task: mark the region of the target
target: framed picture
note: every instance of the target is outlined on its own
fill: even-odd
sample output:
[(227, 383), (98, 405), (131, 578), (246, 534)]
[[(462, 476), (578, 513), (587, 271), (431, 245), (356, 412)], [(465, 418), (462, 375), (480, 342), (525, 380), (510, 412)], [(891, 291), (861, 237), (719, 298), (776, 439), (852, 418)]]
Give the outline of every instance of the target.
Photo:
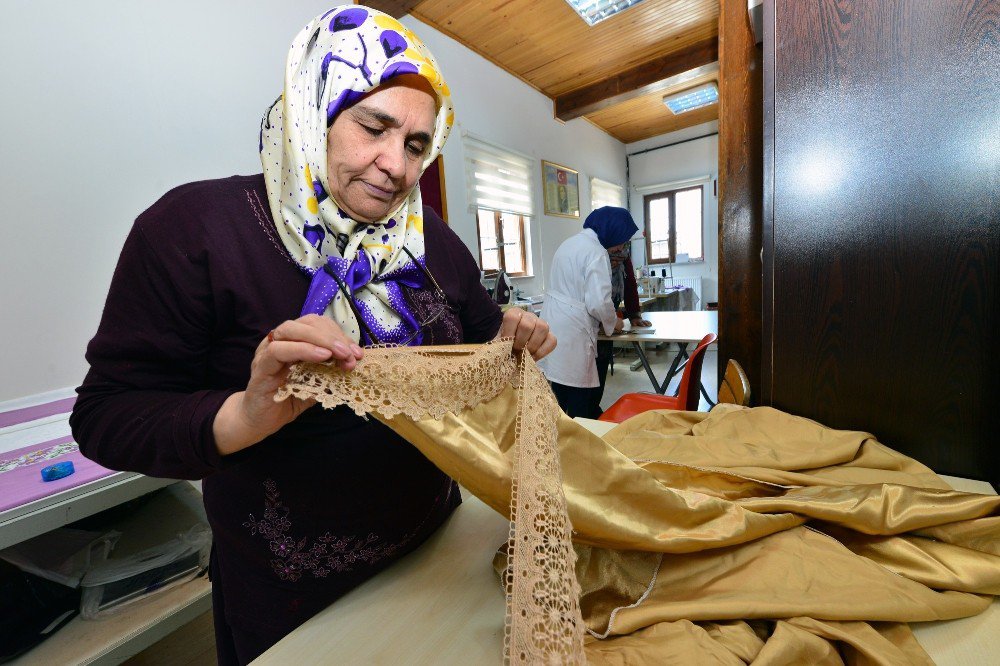
[(557, 164), (542, 160), (542, 169), (544, 200), (544, 211), (545, 215), (551, 215), (578, 219), (580, 215), (579, 190), (579, 175), (577, 171), (568, 168)]

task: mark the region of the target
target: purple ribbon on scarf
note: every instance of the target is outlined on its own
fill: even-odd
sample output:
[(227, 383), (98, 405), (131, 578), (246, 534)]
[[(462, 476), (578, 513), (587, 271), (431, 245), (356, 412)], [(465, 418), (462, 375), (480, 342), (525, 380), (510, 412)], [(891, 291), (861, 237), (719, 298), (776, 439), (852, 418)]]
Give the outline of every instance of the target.
[[(373, 277), (370, 260), (364, 249), (359, 249), (356, 259), (352, 260), (331, 256), (323, 267), (314, 272), (300, 315), (315, 314), (322, 315), (340, 290), (340, 286), (334, 275), (340, 279), (349, 291), (346, 295), (354, 304), (356, 313), (379, 340), (369, 340), (363, 325), (359, 325), (362, 344), (385, 343), (399, 343), (416, 334), (407, 344), (414, 346), (421, 344), (423, 336), (420, 325), (403, 295), (402, 286), (419, 289), (424, 287), (426, 280), (422, 270), (411, 262), (390, 273)], [(388, 329), (376, 320), (369, 307), (352, 295), (370, 282), (383, 283), (387, 290), (389, 303), (403, 321), (393, 329)]]

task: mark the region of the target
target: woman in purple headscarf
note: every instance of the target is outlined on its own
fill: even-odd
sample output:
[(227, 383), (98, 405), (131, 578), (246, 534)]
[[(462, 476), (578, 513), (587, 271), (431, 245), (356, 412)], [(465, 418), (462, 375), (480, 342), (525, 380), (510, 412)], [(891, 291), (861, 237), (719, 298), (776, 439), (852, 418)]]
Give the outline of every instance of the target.
[(568, 415), (595, 418), (599, 417), (601, 389), (596, 361), (598, 331), (612, 332), (621, 330), (622, 322), (618, 319), (612, 297), (611, 269), (609, 251), (618, 251), (637, 232), (637, 226), (626, 208), (603, 207), (593, 211), (587, 218), (581, 231), (563, 242), (554, 254), (542, 315), (560, 342), (556, 350), (538, 364), (550, 382), (561, 407)]
[(258, 142), (264, 174), (193, 183), (172, 190), (137, 219), (120, 256), (99, 329), (86, 351), (90, 367), (70, 421), (81, 451), (107, 467), (178, 479), (203, 479), (204, 501), (215, 539), (210, 565), (219, 663), (247, 663), (335, 599), (421, 544), (461, 501), (456, 485), (410, 445), (377, 421), (361, 419), (345, 408), (328, 411), (294, 399), (276, 403), (273, 398), (293, 362), (326, 360), (351, 371), (369, 344), (421, 345), (488, 341), (499, 335), (514, 337), (514, 347), (541, 359), (556, 345), (544, 321), (516, 309), (502, 315), (479, 283), (479, 268), (465, 245), (433, 212), (422, 207), (417, 178), (439, 153), (454, 120), (449, 91), (433, 57), (421, 41), (394, 18), (361, 6), (347, 4), (314, 19), (296, 37), (287, 59), (284, 93), (265, 114)]

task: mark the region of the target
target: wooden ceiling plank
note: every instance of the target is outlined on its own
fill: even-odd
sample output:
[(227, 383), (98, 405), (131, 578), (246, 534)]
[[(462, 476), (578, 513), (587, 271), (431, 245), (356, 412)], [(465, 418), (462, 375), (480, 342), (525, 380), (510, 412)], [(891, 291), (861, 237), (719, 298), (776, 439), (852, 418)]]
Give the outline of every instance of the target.
[(383, 12), (397, 19), (411, 12), (423, 0), (364, 0), (363, 4), (369, 7)]
[(535, 58), (535, 65), (526, 68), (507, 65), (512, 69), (516, 69), (533, 81), (551, 97), (557, 97), (616, 75), (624, 70), (630, 69), (656, 57), (666, 57), (670, 54), (690, 48), (695, 43), (716, 39), (715, 29), (701, 31), (692, 39), (674, 39), (667, 42), (660, 42), (649, 48), (640, 50), (636, 49), (626, 57), (611, 50), (583, 59), (576, 54), (570, 53), (559, 57)]
[[(670, 50), (675, 50), (692, 43), (700, 41), (716, 34), (713, 26), (708, 24), (684, 33), (668, 33), (652, 30), (648, 32), (638, 31), (629, 35), (634, 41), (635, 47), (623, 51), (621, 43), (589, 43), (585, 52), (581, 53), (580, 49), (559, 39), (557, 30), (551, 31), (551, 38), (546, 36), (546, 32), (540, 32), (541, 42), (533, 36), (529, 41), (521, 39), (520, 44), (531, 44), (535, 52), (551, 58), (571, 57), (576, 60), (610, 68), (620, 66), (622, 62), (627, 60), (642, 61), (647, 60), (650, 53), (658, 55)], [(498, 51), (496, 55), (505, 56), (513, 60), (519, 57), (530, 56), (522, 48), (505, 51)], [(540, 62), (536, 64), (543, 65), (548, 63)], [(607, 62), (609, 57), (614, 60)]]
[[(623, 29), (620, 34), (609, 35), (604, 39), (584, 34), (576, 35), (557, 24), (536, 27), (529, 35), (522, 32), (510, 34), (514, 39), (509, 45), (497, 51), (497, 55), (515, 57), (517, 52), (507, 53), (515, 43), (529, 41), (540, 51), (547, 54), (572, 55), (577, 58), (598, 61), (603, 54), (613, 53), (617, 59), (633, 54), (636, 50), (660, 50), (662, 43), (675, 42), (689, 37), (694, 33), (715, 33), (717, 29), (715, 22), (710, 18), (698, 23), (679, 26), (675, 25), (668, 30), (657, 24), (637, 26), (633, 29)], [(495, 29), (491, 34), (495, 39), (506, 34)], [(585, 41), (587, 48), (583, 52), (579, 47), (580, 41)], [(498, 43), (504, 40), (496, 39)]]
[(708, 39), (697, 43), (679, 52), (670, 53), (659, 57), (604, 80), (559, 96), (555, 98), (555, 116), (564, 121), (570, 120), (628, 100), (654, 92), (664, 80), (682, 73), (718, 61), (718, 39)]
[(712, 72), (688, 80), (678, 85), (652, 95), (642, 97), (596, 112), (585, 117), (603, 127), (613, 128), (635, 122), (641, 118), (654, 118), (658, 120), (676, 117), (662, 103), (663, 95), (679, 91), (711, 81), (717, 81), (718, 72)]
[(526, 76), (535, 80), (554, 97), (595, 83), (642, 65), (656, 58), (666, 58), (672, 54), (685, 51), (697, 43), (710, 41), (716, 39), (715, 33), (700, 34), (696, 40), (674, 40), (659, 43), (649, 48), (632, 52), (625, 56), (612, 50), (600, 51), (584, 60), (574, 53), (558, 54), (550, 54), (545, 58), (535, 56), (534, 63), (527, 66), (514, 67)]
[[(529, 35), (533, 39), (537, 39), (541, 30), (556, 28), (566, 42), (578, 44), (583, 40), (590, 46), (606, 42), (635, 44), (634, 33), (643, 29), (652, 29), (658, 34), (686, 31), (690, 23), (670, 16), (665, 20), (655, 14), (647, 13), (636, 20), (616, 23), (614, 19), (589, 29), (562, 0), (547, 0), (542, 3), (526, 3), (522, 6), (496, 0), (467, 4), (476, 8), (460, 15), (450, 3), (428, 0), (420, 5), (420, 14), (438, 23), (447, 24), (464, 36), (466, 41), (474, 42), (500, 32), (518, 36)], [(703, 20), (714, 22), (715, 10)], [(479, 27), (488, 27), (488, 34), (477, 33)], [(672, 7), (674, 3), (666, 3), (664, 7)], [(627, 13), (620, 18), (627, 18)]]
[(624, 143), (631, 143), (718, 119), (718, 103), (677, 116), (672, 116), (657, 122), (649, 121), (610, 129), (598, 124), (599, 127)]
[[(423, 0), (410, 13), (416, 18), (454, 39), (550, 98), (572, 94), (610, 78), (616, 77), (677, 51), (685, 52), (697, 44), (718, 39), (719, 0), (647, 0), (626, 12), (590, 28), (561, 0)], [(585, 120), (621, 141), (630, 142), (671, 131), (717, 117), (719, 112), (708, 107), (675, 117), (662, 104), (663, 94), (695, 85), (709, 76), (685, 81), (683, 85), (651, 94), (649, 90), (638, 90), (634, 99), (583, 116)]]
[(717, 33), (718, 0), (649, 0), (593, 27), (589, 27), (561, 0), (482, 0), (472, 3), (455, 0), (424, 0), (411, 14), (432, 25), (444, 27), (446, 33), (551, 97), (600, 81), (626, 68), (678, 48), (699, 37), (714, 37)]
[(649, 54), (644, 60), (635, 60), (623, 61), (619, 67), (595, 69), (569, 59), (555, 61), (536, 68), (525, 71), (524, 75), (534, 81), (553, 98), (571, 94), (579, 90), (617, 76), (624, 72), (642, 66), (651, 59), (666, 59), (676, 51), (672, 49)]
[[(653, 136), (710, 120), (718, 116), (717, 110), (713, 111), (714, 104), (677, 115), (672, 114), (662, 103), (663, 91), (634, 99), (586, 116), (592, 123), (620, 140), (624, 137), (632, 141)], [(714, 71), (686, 81), (666, 90), (667, 93), (685, 89), (691, 86), (718, 79), (718, 72)]]
[(478, 50), (471, 45), (466, 43), (446, 26), (436, 23), (430, 19), (415, 13), (415, 15), (418, 19), (436, 30), (462, 44), (499, 68), (504, 70), (517, 78), (530, 87), (536, 90), (544, 95), (546, 93), (530, 80), (510, 69), (489, 54), (485, 52)]

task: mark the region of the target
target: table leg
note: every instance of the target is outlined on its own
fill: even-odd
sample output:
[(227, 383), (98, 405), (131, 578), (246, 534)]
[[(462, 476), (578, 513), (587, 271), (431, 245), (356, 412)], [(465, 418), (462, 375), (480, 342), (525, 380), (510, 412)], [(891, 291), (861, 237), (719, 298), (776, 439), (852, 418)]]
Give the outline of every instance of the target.
[(645, 352), (640, 342), (632, 342), (633, 345), (636, 351), (640, 361), (646, 372), (654, 388), (658, 393), (662, 394), (664, 392), (659, 388), (659, 384), (646, 357)]
[(688, 358), (687, 349), (687, 343), (678, 342), (678, 352), (673, 360), (664, 380), (662, 386), (657, 389), (657, 392), (661, 394), (665, 394), (671, 380), (681, 369), (679, 366), (682, 359), (685, 360)]
[(716, 403), (713, 402), (709, 396), (705, 387), (704, 384), (699, 381), (700, 391), (702, 395), (705, 399), (708, 404), (708, 408), (710, 409), (715, 406)]
[[(664, 393), (666, 386), (675, 374), (682, 371), (686, 365), (689, 359), (686, 349), (687, 344), (678, 343), (680, 349), (677, 356), (674, 360), (674, 365), (671, 366), (671, 373), (669, 373), (664, 386)], [(711, 400), (703, 383), (699, 377), (699, 389), (701, 394), (705, 399), (710, 410), (716, 403)], [(684, 363), (677, 363), (683, 354)]]
[[(638, 370), (642, 365), (642, 360), (641, 356), (635, 360), (631, 362), (630, 366), (630, 370), (634, 372)], [(644, 350), (647, 343), (639, 343), (633, 342), (633, 346), (642, 344)]]

